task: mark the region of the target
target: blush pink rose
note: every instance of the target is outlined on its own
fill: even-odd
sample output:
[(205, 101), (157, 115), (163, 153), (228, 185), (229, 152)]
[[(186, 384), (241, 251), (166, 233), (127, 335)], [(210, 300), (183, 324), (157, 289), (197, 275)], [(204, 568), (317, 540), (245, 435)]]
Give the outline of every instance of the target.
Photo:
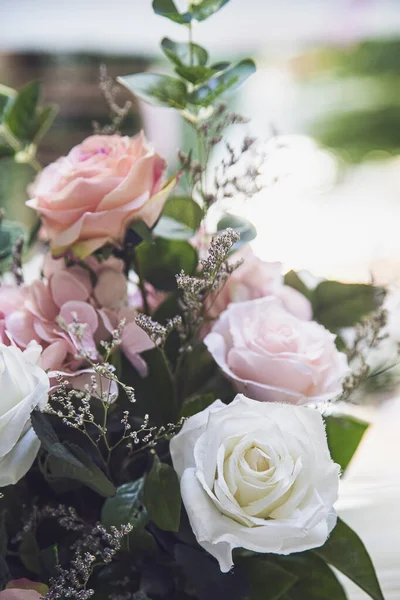
[(232, 303), (241, 302), (271, 296), (278, 298), (284, 307), (292, 314), (303, 320), (312, 320), (312, 309), (311, 304), (305, 296), (296, 290), (283, 284), (282, 265), (277, 262), (270, 263), (262, 261), (254, 255), (250, 247), (246, 246), (244, 250), (237, 252), (233, 257), (233, 261), (243, 258), (243, 263), (230, 276), (221, 291), (211, 296), (208, 300), (208, 316), (211, 320), (216, 318)]
[(82, 259), (106, 244), (120, 245), (123, 240), (127, 226), (133, 221), (142, 220), (150, 227), (154, 225), (162, 211), (166, 199), (176, 182), (176, 176), (163, 184), (166, 163), (149, 145), (143, 133), (132, 138), (115, 135), (108, 136), (100, 135), (90, 136), (79, 145), (74, 147), (66, 157), (62, 157), (44, 169), (39, 175), (32, 187), (32, 198), (26, 204), (40, 213), (48, 235), (53, 255), (58, 256), (68, 253)]
[(273, 297), (265, 298), (237, 303), (231, 303), (221, 315), (204, 342), (215, 360), (222, 370), (232, 381), (239, 392), (259, 401), (285, 402), (295, 404), (315, 403), (332, 399), (342, 392), (342, 379), (348, 372), (347, 357), (337, 350), (334, 342), (335, 336), (318, 323), (300, 319), (287, 311), (279, 300)]

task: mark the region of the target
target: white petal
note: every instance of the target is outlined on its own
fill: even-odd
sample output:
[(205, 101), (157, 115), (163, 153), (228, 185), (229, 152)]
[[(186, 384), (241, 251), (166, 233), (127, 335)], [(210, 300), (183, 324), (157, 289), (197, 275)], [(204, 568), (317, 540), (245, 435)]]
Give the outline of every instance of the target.
[(8, 454), (0, 459), (0, 487), (2, 487), (15, 484), (25, 475), (32, 465), (40, 448), (40, 442), (32, 428), (30, 426), (26, 432)]

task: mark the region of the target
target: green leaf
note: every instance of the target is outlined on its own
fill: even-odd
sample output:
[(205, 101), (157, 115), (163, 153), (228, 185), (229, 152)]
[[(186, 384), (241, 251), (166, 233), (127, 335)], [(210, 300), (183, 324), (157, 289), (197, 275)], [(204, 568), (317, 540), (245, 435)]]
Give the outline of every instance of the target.
[(173, 0), (153, 0), (153, 9), (156, 14), (167, 18), (179, 24), (187, 24), (191, 22), (191, 14), (188, 12), (180, 14), (177, 9)]
[(41, 574), (41, 567), (39, 557), (40, 550), (36, 540), (35, 534), (31, 530), (23, 534), (22, 540), (19, 546), (19, 553), (21, 561), (26, 568), (33, 573), (37, 574)]
[(39, 563), (41, 567), (41, 571), (46, 575), (46, 578), (54, 577), (57, 573), (57, 567), (59, 564), (58, 547), (55, 543), (54, 545), (44, 549), (39, 552)]
[(256, 237), (257, 231), (253, 224), (247, 220), (241, 217), (231, 214), (227, 214), (221, 218), (217, 225), (217, 231), (222, 231), (231, 228), (236, 231), (240, 234), (240, 239), (238, 243), (233, 247), (236, 249), (241, 245), (249, 242)]
[(132, 223), (130, 227), (142, 240), (149, 243), (153, 243), (153, 235), (152, 231), (147, 225), (144, 221), (140, 220)]
[(180, 196), (176, 196), (168, 199), (164, 207), (162, 214), (172, 218), (187, 226), (191, 230), (196, 231), (199, 227), (204, 216), (204, 212), (197, 202), (193, 201), (190, 197)]
[(202, 47), (193, 43), (189, 43), (175, 42), (168, 38), (163, 38), (161, 45), (163, 51), (168, 58), (177, 66), (205, 66), (208, 59), (208, 52)]
[(239, 557), (234, 563), (241, 567), (246, 573), (249, 583), (250, 593), (248, 597), (251, 600), (278, 600), (295, 585), (299, 578), (287, 570), (272, 562), (267, 557), (256, 555), (251, 556)]
[(339, 518), (337, 524), (324, 546), (313, 551), (321, 558), (344, 574), (370, 596), (374, 600), (384, 600), (384, 598), (370, 557), (364, 545), (358, 535)]
[(311, 299), (312, 291), (308, 289), (308, 288), (299, 276), (295, 271), (291, 270), (285, 274), (284, 279), (284, 283), (289, 286), (303, 294), (306, 298)]
[(61, 478), (65, 478), (78, 481), (88, 486), (101, 496), (106, 497), (110, 497), (114, 495), (116, 491), (115, 487), (99, 467), (91, 460), (83, 449), (73, 444), (66, 444), (71, 452), (75, 454), (81, 465), (78, 466), (52, 455), (48, 457), (47, 465), (52, 478), (56, 479)]
[(180, 110), (186, 107), (187, 101), (187, 91), (185, 83), (178, 79), (165, 75), (149, 73), (141, 73), (117, 78), (117, 81), (129, 90), (136, 96), (146, 102), (155, 106), (166, 107), (171, 107)]
[(11, 577), (6, 559), (2, 556), (0, 556), (0, 590), (3, 590), (8, 582), (11, 578)]
[(186, 80), (195, 85), (201, 84), (209, 80), (215, 74), (215, 70), (210, 67), (202, 66), (190, 66), (182, 65), (175, 68), (176, 73), (182, 78)]
[(176, 240), (188, 240), (194, 236), (195, 232), (182, 223), (179, 222), (173, 218), (166, 215), (162, 215), (156, 225), (153, 231), (154, 235), (165, 239)]
[(4, 123), (19, 140), (27, 141), (31, 140), (34, 128), (34, 124), (36, 117), (36, 112), (40, 91), (40, 85), (38, 81), (31, 81), (21, 89), (16, 97), (6, 110), (3, 117)]
[(193, 18), (199, 21), (205, 20), (218, 11), (230, 1), (228, 0), (204, 0), (199, 4), (191, 4), (189, 9), (192, 14)]
[(0, 227), (0, 260), (3, 260), (11, 256), (12, 252), (12, 248), (19, 238), (22, 237), (26, 240), (27, 238), (27, 232), (25, 228), (19, 223), (3, 219), (1, 220)]
[(180, 417), (189, 417), (198, 413), (202, 411), (211, 405), (215, 401), (215, 397), (213, 393), (207, 393), (205, 394), (201, 394), (190, 397), (185, 400), (181, 408)]
[(77, 459), (75, 455), (68, 449), (66, 445), (62, 444), (51, 423), (49, 416), (38, 410), (34, 410), (31, 414), (31, 424), (44, 449), (52, 456), (57, 459), (65, 462), (78, 469), (84, 469), (84, 466), (81, 461)]
[(180, 522), (181, 504), (180, 488), (178, 478), (173, 468), (163, 462), (162, 464), (155, 454), (153, 465), (151, 470), (146, 477), (144, 488), (144, 502), (150, 518), (160, 529), (176, 532), (178, 531)]
[(346, 415), (334, 415), (324, 417), (326, 428), (327, 439), (332, 459), (341, 466), (343, 472), (346, 469), (358, 446), (363, 436), (369, 425), (367, 423)]
[(117, 488), (115, 496), (106, 500), (103, 506), (101, 514), (101, 522), (108, 530), (112, 526), (118, 527), (129, 523), (136, 527), (143, 517), (143, 506), (142, 497), (144, 478), (124, 484)]
[(298, 554), (294, 554), (287, 556), (277, 556), (273, 559), (277, 564), (298, 578), (298, 580), (282, 599), (291, 600), (347, 600), (347, 597), (340, 582), (327, 564), (320, 558), (310, 551)]
[(5, 556), (7, 550), (8, 540), (7, 532), (6, 527), (6, 522), (7, 510), (3, 509), (0, 515), (0, 556)]
[(169, 240), (162, 238), (156, 238), (153, 244), (143, 243), (137, 247), (136, 253), (144, 278), (152, 284), (157, 289), (168, 291), (172, 291), (176, 290), (176, 274), (179, 274), (182, 269), (189, 275), (193, 273), (197, 264), (197, 254), (195, 249), (187, 242), (176, 240)]
[(314, 319), (318, 321), (330, 330), (334, 331), (340, 328), (353, 326), (363, 317), (376, 309), (382, 296), (383, 292), (382, 288), (378, 288), (371, 285), (363, 284), (350, 284), (333, 281), (322, 281), (314, 291), (312, 300), (314, 315)]
[(41, 109), (35, 120), (33, 125), (32, 138), (32, 143), (38, 145), (41, 140), (45, 135), (51, 126), (56, 116), (59, 108), (55, 105), (49, 105)]
[(188, 95), (188, 102), (205, 107), (212, 105), (217, 98), (228, 90), (232, 92), (236, 90), (246, 79), (256, 71), (255, 62), (250, 59), (244, 59), (238, 63), (229, 67), (224, 70), (217, 73), (206, 83), (198, 86)]

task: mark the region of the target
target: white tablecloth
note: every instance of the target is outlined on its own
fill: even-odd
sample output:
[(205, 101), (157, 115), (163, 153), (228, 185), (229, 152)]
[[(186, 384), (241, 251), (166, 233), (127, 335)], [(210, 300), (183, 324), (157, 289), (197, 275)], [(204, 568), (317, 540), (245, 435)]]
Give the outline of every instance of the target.
[[(339, 515), (345, 521), (359, 534), (368, 550), (375, 565), (386, 600), (400, 600), (400, 397), (388, 402), (378, 409), (373, 423), (367, 432), (355, 455), (346, 475), (341, 482), (339, 500), (336, 506)], [(343, 580), (350, 600), (368, 600), (368, 596), (347, 580)]]

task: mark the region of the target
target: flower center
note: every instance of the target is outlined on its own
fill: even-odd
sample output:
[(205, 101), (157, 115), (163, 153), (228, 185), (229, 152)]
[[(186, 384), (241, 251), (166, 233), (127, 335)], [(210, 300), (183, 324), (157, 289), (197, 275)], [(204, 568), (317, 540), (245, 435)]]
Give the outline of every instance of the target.
[(258, 472), (264, 472), (270, 468), (270, 464), (268, 459), (266, 455), (257, 448), (253, 447), (246, 451), (244, 457), (247, 463), (252, 470)]
[(83, 162), (87, 160), (96, 155), (100, 154), (105, 155), (109, 155), (111, 151), (111, 149), (106, 147), (102, 147), (97, 149), (92, 152), (88, 153), (81, 152), (79, 159), (80, 162)]

